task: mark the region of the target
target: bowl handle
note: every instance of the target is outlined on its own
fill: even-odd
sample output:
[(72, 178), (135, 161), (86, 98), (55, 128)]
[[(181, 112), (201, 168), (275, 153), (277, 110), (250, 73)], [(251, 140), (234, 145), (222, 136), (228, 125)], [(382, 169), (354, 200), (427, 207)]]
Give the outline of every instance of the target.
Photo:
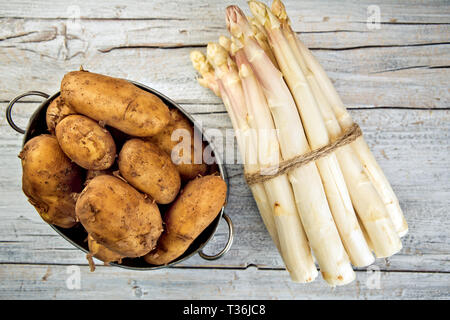
[(25, 130), (17, 126), (12, 119), (12, 114), (11, 116), (12, 109), (15, 103), (22, 98), (27, 96), (34, 95), (40, 96), (46, 98), (50, 97), (49, 96), (48, 94), (38, 91), (30, 91), (16, 97), (12, 100), (11, 100), (6, 109), (6, 118), (9, 125), (16, 131), (22, 134), (25, 134)]
[(214, 255), (209, 255), (205, 254), (201, 249), (199, 252), (200, 257), (201, 257), (206, 260), (214, 260), (218, 259), (228, 252), (233, 242), (234, 236), (234, 229), (232, 221), (230, 217), (225, 213), (223, 213), (222, 217), (224, 218), (227, 223), (229, 231), (229, 234), (226, 246), (218, 253)]

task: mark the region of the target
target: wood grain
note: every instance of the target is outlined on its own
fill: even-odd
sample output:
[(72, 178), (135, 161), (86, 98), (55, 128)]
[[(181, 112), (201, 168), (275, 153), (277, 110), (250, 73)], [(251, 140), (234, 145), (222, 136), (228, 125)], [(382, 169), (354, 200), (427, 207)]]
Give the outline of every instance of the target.
[[(43, 0), (26, 0), (18, 2), (9, 1), (3, 4), (1, 17), (18, 17), (56, 19), (64, 19), (73, 18), (78, 11), (81, 19), (142, 19), (165, 20), (181, 20), (202, 21), (206, 24), (211, 21), (223, 22), (224, 9), (229, 5), (234, 4), (238, 5), (248, 13), (246, 1), (242, 0), (211, 0), (189, 1), (172, 1), (156, 0), (145, 2), (135, 0), (127, 1), (126, 5), (121, 0), (103, 1), (91, 1), (87, 0), (77, 1), (76, 5), (79, 9), (74, 8), (74, 3), (66, 3), (54, 0), (47, 1)], [(325, 1), (305, 0), (301, 1), (291, 0), (284, 1), (290, 15), (298, 18), (293, 20), (305, 21), (309, 24), (316, 22), (322, 24), (328, 21), (333, 27), (335, 22), (346, 21), (353, 21), (366, 23), (367, 17), (367, 6), (375, 4), (380, 5), (381, 21), (387, 23), (448, 23), (448, 17), (450, 9), (446, 0), (432, 0), (425, 3), (420, 0), (402, 0), (398, 1), (382, 0), (377, 1), (365, 0), (356, 2), (350, 1)], [(270, 0), (265, 2), (270, 4)]]
[[(45, 299), (171, 299), (175, 296), (179, 299), (325, 299), (415, 299), (422, 297), (433, 299), (448, 299), (450, 275), (437, 273), (380, 272), (371, 270), (357, 273), (357, 280), (347, 286), (332, 289), (321, 279), (305, 285), (291, 282), (286, 271), (270, 270), (259, 270), (253, 267), (241, 270), (227, 269), (190, 269), (174, 268), (144, 272), (135, 272), (99, 266), (94, 273), (90, 273), (88, 266), (56, 266), (16, 265), (12, 264), (3, 266), (0, 270), (0, 299), (9, 299), (13, 298), (30, 299), (37, 297)], [(72, 280), (75, 273), (80, 275), (80, 289), (75, 289)]]
[[(211, 2), (199, 5), (193, 16), (176, 18), (165, 15), (164, 10), (169, 10), (171, 4), (163, 6), (151, 1), (148, 13), (157, 9), (162, 18), (140, 18), (134, 3), (128, 4), (118, 17), (104, 8), (97, 8), (94, 16), (89, 12), (79, 20), (68, 19), (61, 5), (57, 4), (49, 10), (41, 11), (38, 3), (33, 6), (36, 16), (29, 18), (0, 18), (0, 60), (5, 62), (0, 67), (0, 71), (6, 75), (15, 69), (15, 75), (0, 88), (0, 100), (6, 101), (24, 90), (56, 91), (60, 80), (66, 71), (78, 69), (80, 65), (92, 71), (135, 80), (152, 86), (180, 102), (191, 103), (220, 103), (218, 99), (195, 83), (196, 74), (189, 62), (188, 54), (193, 48), (204, 47), (210, 41), (216, 41), (219, 35), (227, 33), (224, 20), (225, 2)], [(369, 30), (363, 22), (367, 6), (364, 2), (353, 8), (324, 8), (313, 5), (309, 6), (302, 1), (297, 9), (292, 3), (291, 17), (298, 17), (301, 11), (305, 17), (328, 17), (324, 23), (315, 23), (325, 29), (309, 29), (314, 23), (293, 18), (293, 25), (307, 45), (311, 47), (333, 80), (346, 105), (381, 106), (415, 108), (447, 108), (450, 96), (446, 80), (449, 76), (448, 62), (450, 58), (450, 24), (437, 23), (439, 15), (427, 6), (421, 17), (427, 22), (415, 23), (384, 23), (380, 29)], [(385, 4), (381, 5), (383, 12), (402, 15), (407, 11), (415, 10), (411, 4), (406, 8)], [(183, 2), (186, 7), (178, 12), (191, 11), (192, 4)], [(5, 12), (14, 12), (14, 8), (6, 8)], [(339, 13), (348, 12), (350, 16), (344, 16)], [(80, 6), (83, 10), (91, 7)]]

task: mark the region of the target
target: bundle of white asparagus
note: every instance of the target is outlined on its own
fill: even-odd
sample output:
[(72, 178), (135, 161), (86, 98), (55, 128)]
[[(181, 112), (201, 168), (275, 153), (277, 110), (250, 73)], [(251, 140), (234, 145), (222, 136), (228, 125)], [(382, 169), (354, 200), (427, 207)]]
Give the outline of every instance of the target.
[(280, 254), (293, 281), (310, 283), (318, 274), (313, 255), (325, 281), (332, 286), (348, 284), (356, 278), (352, 266), (363, 267), (372, 264), (375, 258), (390, 257), (402, 248), (400, 237), (407, 233), (408, 228), (397, 199), (389, 183), (361, 135), (357, 135), (347, 141), (346, 134), (356, 127), (330, 80), (316, 59), (291, 28), (284, 6), (280, 0), (274, 0), (271, 9), (261, 2), (250, 0), (249, 5), (253, 17), (247, 17), (236, 5), (226, 8), (226, 23), (232, 38), (221, 36), (218, 43), (208, 43), (206, 56), (199, 51), (193, 51), (190, 56), (194, 67), (200, 74), (199, 83), (221, 97), (231, 119), (244, 165), (245, 173), (263, 221)]

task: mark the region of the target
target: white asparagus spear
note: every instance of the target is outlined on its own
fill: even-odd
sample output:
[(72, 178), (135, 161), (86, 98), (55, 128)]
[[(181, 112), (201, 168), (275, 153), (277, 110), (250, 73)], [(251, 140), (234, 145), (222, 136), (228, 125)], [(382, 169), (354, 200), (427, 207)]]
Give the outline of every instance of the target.
[[(290, 183), (286, 175), (281, 175), (264, 182), (267, 190), (274, 190), (268, 195), (276, 194), (272, 201), (274, 207), (276, 224), (285, 264), (293, 279), (301, 279), (301, 283), (311, 281), (317, 276), (317, 270), (314, 263), (309, 246), (295, 203)], [(239, 50), (235, 53), (236, 61), (239, 67), (239, 74), (242, 82), (247, 105), (250, 125), (257, 132), (258, 140), (259, 157), (262, 158), (260, 163), (267, 161), (266, 159), (275, 159), (269, 152), (280, 153), (278, 141), (272, 118), (263, 93), (242, 50)], [(266, 166), (274, 167), (279, 163), (267, 163)], [(290, 201), (285, 204), (281, 203), (280, 199)], [(274, 148), (267, 148), (271, 146)]]
[(228, 37), (221, 35), (219, 38), (219, 43), (232, 57), (231, 52), (231, 41)]
[[(316, 149), (328, 145), (330, 141), (327, 129), (321, 113), (307, 79), (297, 61), (280, 27), (280, 22), (265, 5), (256, 1), (250, 1), (249, 5), (254, 16), (258, 18), (261, 24), (265, 27), (270, 39), (270, 44), (292, 93), (297, 105), (311, 148)], [(344, 245), (353, 265), (360, 267), (370, 265), (375, 260), (366, 242), (358, 222), (336, 155), (333, 153), (316, 161), (322, 180), (333, 217)]]
[[(405, 235), (408, 231), (408, 226), (403, 214), (397, 198), (391, 186), (370, 150), (363, 137), (360, 137), (352, 143), (352, 147), (355, 151), (360, 159), (366, 172), (383, 201), (390, 216), (394, 226), (400, 237)], [(285, 17), (290, 33), (295, 39), (296, 44), (306, 63), (316, 79), (318, 84), (333, 110), (340, 125), (344, 130), (352, 126), (354, 122), (345, 107), (331, 81), (322, 67), (310, 51), (298, 38), (289, 26), (289, 21), (284, 6), (280, 0), (275, 0), (272, 6), (272, 10), (279, 16)]]
[[(336, 151), (337, 156), (348, 187), (353, 204), (371, 239), (373, 249), (377, 257), (384, 257), (389, 256), (397, 252), (401, 249), (401, 242), (395, 234), (395, 228), (387, 210), (383, 210), (384, 204), (377, 191), (365, 173), (352, 148), (348, 146), (345, 146)], [(305, 62), (301, 53), (296, 44), (296, 37), (289, 25), (287, 15), (279, 1), (275, 1), (272, 7), (277, 14), (283, 21), (283, 32), (286, 37), (290, 47), (300, 67), (307, 75), (308, 82), (315, 93), (315, 95), (321, 103), (317, 105), (327, 123), (326, 127), (332, 139), (336, 139), (341, 135), (342, 131), (328, 101), (323, 94), (317, 83), (317, 81)], [(376, 225), (372, 222), (376, 220)]]
[[(298, 217), (297, 211), (290, 184), (285, 176), (281, 176), (263, 183), (270, 204), (274, 214), (274, 219), (281, 251), (281, 254), (292, 279), (297, 282), (309, 282), (315, 279), (317, 275), (317, 271), (309, 248), (307, 240)], [(241, 103), (234, 104), (242, 109), (247, 108), (245, 113), (248, 113), (248, 105), (243, 100), (245, 96), (240, 86), (241, 82), (233, 61), (229, 59), (226, 51), (222, 48), (214, 43), (209, 43), (207, 50), (208, 58), (214, 66), (218, 77), (227, 89), (228, 96), (236, 96), (235, 101), (239, 100)], [(278, 162), (279, 150), (275, 144), (276, 142), (269, 135), (267, 140), (257, 141), (265, 138), (265, 136), (256, 134), (257, 140), (254, 145), (258, 145), (260, 150), (253, 154), (258, 155), (259, 163), (261, 169), (270, 168)], [(247, 119), (250, 120), (252, 117), (248, 115)], [(252, 133), (258, 132), (251, 129)], [(285, 237), (289, 237), (287, 241)]]
[[(249, 165), (253, 162), (256, 163), (256, 157), (257, 153), (255, 143), (255, 139), (247, 123), (245, 123), (244, 119), (238, 119), (235, 112), (233, 110), (237, 107), (231, 107), (231, 102), (227, 95), (223, 84), (219, 81), (219, 86), (224, 104), (230, 116), (239, 146), (241, 155), (244, 155), (244, 164), (245, 172), (252, 173), (258, 169), (258, 165)], [(265, 186), (261, 183), (257, 183), (250, 186), (250, 190), (251, 190), (264, 224), (270, 235), (280, 255), (284, 260), (281, 248), (274, 217), (274, 212), (271, 205), (271, 198), (267, 195)]]
[[(255, 172), (259, 169), (256, 165), (256, 146), (252, 140), (251, 133), (247, 124), (245, 113), (235, 112), (239, 107), (233, 107), (222, 83), (216, 81), (213, 68), (206, 59), (206, 57), (199, 51), (192, 51), (190, 57), (194, 67), (201, 75), (203, 79), (199, 83), (215, 92), (216, 87), (218, 94), (222, 99), (229, 115), (235, 132), (238, 145), (244, 165), (245, 171), (251, 173)], [(263, 184), (260, 183), (251, 185), (250, 187), (262, 219), (273, 241), (281, 255), (280, 246), (273, 216), (273, 212), (271, 207)]]
[(364, 170), (359, 159), (353, 151), (350, 145), (345, 145), (336, 151), (354, 206), (370, 238), (375, 255), (379, 258), (388, 257), (398, 252), (402, 247), (401, 241), (395, 229), (384, 205), (376, 190)]
[(313, 149), (329, 144), (329, 139), (324, 122), (308, 84), (300, 68), (297, 63), (281, 30), (279, 20), (274, 16), (266, 5), (258, 1), (249, 1), (250, 9), (255, 17), (264, 27), (268, 35), (269, 43), (274, 53), (285, 80), (296, 103), (308, 141), (312, 149)]
[[(323, 278), (332, 286), (345, 284), (354, 280), (355, 276), (333, 220), (319, 174), (315, 163), (310, 163), (289, 172), (289, 179), (292, 185), (300, 217), (312, 249), (320, 267)], [(283, 79), (281, 74), (271, 62), (269, 58), (255, 40), (251, 29), (242, 11), (237, 6), (228, 6), (227, 11), (227, 25), (232, 35), (242, 42), (244, 52), (254, 71), (263, 89), (278, 132), (279, 141), (283, 158), (287, 160), (310, 151), (296, 107), (295, 103)]]
[[(353, 203), (372, 241), (372, 247), (378, 257), (384, 257), (389, 256), (397, 252), (401, 249), (401, 242), (395, 234), (395, 227), (387, 210), (383, 210), (383, 202), (374, 186), (366, 175), (352, 148), (348, 146), (346, 146), (336, 151)], [(283, 32), (295, 57), (295, 59), (307, 76), (308, 82), (317, 99), (321, 102), (318, 106), (326, 122), (326, 127), (333, 140), (337, 138), (343, 133), (329, 103), (320, 89), (316, 79), (308, 67), (301, 53), (296, 44), (297, 37), (290, 27), (286, 13), (280, 1), (274, 1), (272, 6), (275, 13), (283, 20)], [(375, 225), (372, 220), (378, 220)]]
[(268, 42), (267, 34), (264, 28), (258, 21), (258, 20), (253, 17), (247, 17), (249, 20), (254, 36), (258, 43), (261, 47), (266, 53), (271, 60), (274, 65), (278, 68), (278, 64), (276, 59), (272, 51)]

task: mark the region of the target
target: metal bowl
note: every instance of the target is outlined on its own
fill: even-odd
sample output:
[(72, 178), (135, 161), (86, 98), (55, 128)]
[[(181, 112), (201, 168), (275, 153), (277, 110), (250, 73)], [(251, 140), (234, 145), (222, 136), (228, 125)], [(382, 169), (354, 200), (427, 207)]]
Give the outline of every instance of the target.
[[(226, 202), (220, 212), (214, 220), (194, 241), (182, 256), (166, 265), (159, 266), (147, 264), (143, 258), (124, 258), (120, 264), (116, 263), (109, 263), (112, 265), (128, 269), (139, 270), (150, 270), (162, 268), (174, 265), (198, 253), (203, 258), (207, 260), (215, 260), (223, 256), (230, 248), (232, 244), (234, 232), (232, 222), (228, 215), (224, 213)], [(45, 93), (37, 91), (29, 91), (14, 98), (9, 104), (6, 110), (6, 118), (10, 126), (18, 132), (24, 134), (23, 145), (32, 138), (41, 134), (48, 133), (46, 122), (46, 110), (52, 100), (59, 96), (59, 92), (51, 96)], [(45, 98), (45, 99), (31, 117), (26, 131), (17, 126), (12, 119), (11, 112), (15, 103), (22, 98), (31, 95), (37, 95)], [(164, 95), (153, 89), (133, 81), (129, 81), (138, 87), (157, 96), (170, 108), (177, 108), (191, 121), (195, 129), (202, 133), (205, 141), (209, 144), (215, 156), (220, 175), (224, 179), (228, 186), (228, 180), (225, 168), (219, 158), (210, 139), (202, 131), (191, 115), (173, 101)], [(59, 227), (54, 225), (50, 225), (56, 232), (73, 245), (86, 253), (89, 252), (86, 239), (87, 234), (84, 228), (79, 223), (77, 226), (67, 229)], [(218, 253), (214, 255), (207, 255), (201, 250), (213, 237), (221, 218), (224, 218), (227, 223), (229, 231), (228, 239), (224, 248)], [(228, 188), (227, 189), (227, 199), (228, 197)]]

